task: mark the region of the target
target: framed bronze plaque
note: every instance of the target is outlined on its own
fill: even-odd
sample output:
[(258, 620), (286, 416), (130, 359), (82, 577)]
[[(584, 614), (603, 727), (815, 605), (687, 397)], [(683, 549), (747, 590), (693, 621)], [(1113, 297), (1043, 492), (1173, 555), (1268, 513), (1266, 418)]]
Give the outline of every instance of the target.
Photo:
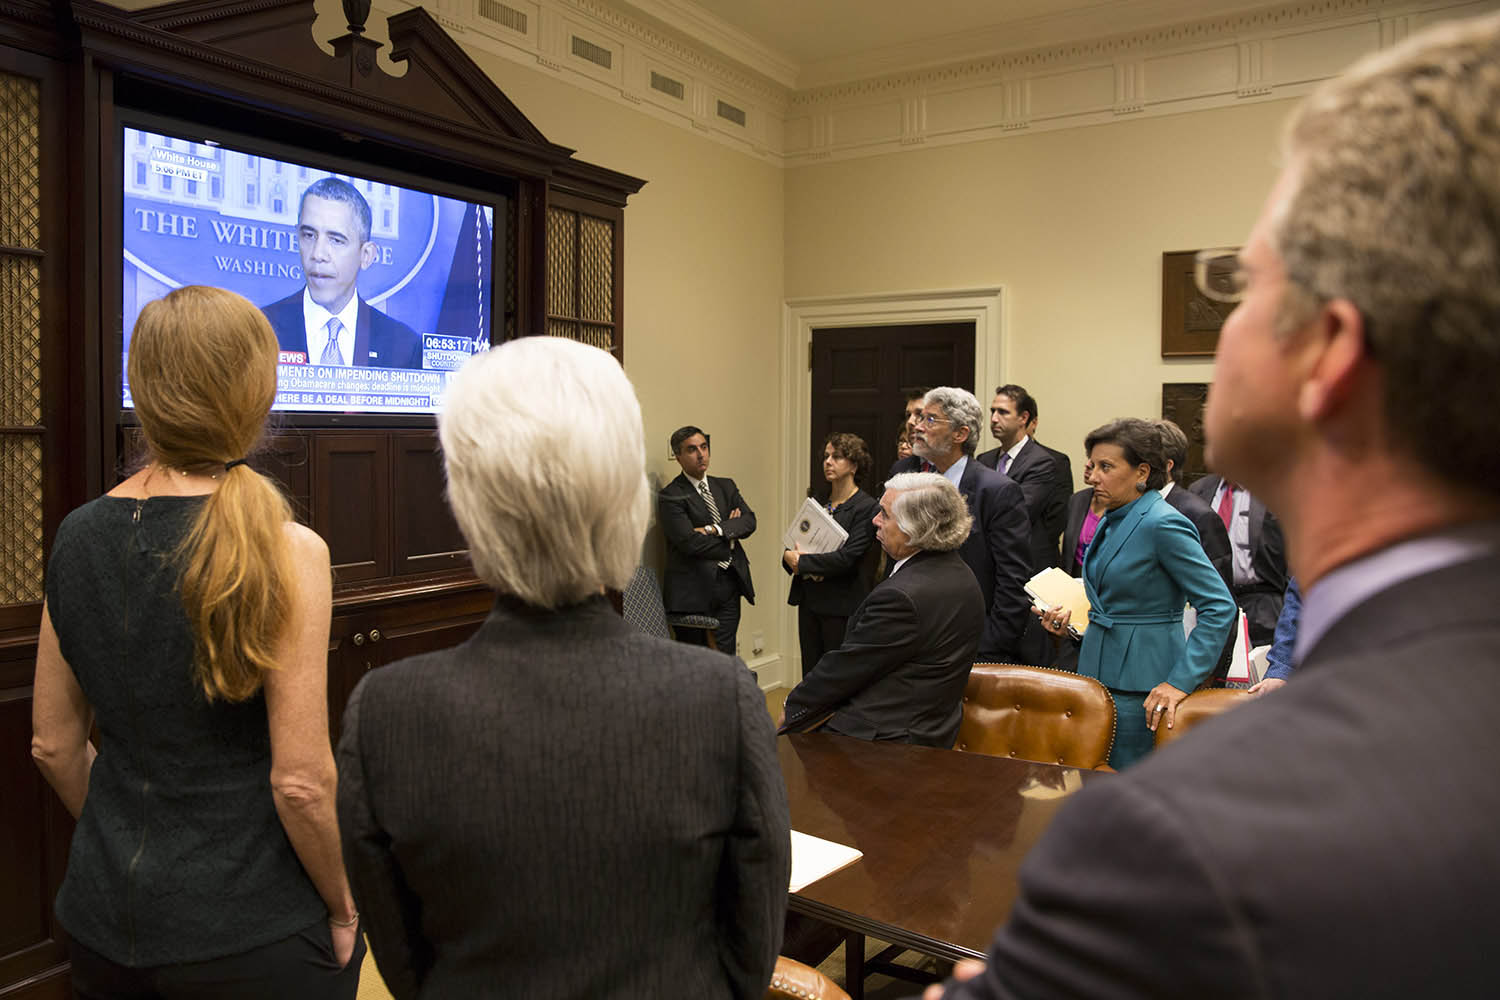
[(1203, 412), (1209, 383), (1164, 383), (1162, 387), (1162, 417), (1173, 421), (1181, 428), (1188, 439), (1188, 455), (1183, 480), (1184, 486), (1189, 485), (1207, 472), (1204, 456), (1204, 442)]
[(1219, 332), (1225, 319), (1234, 308), (1233, 304), (1217, 302), (1202, 295), (1194, 284), (1194, 260), (1197, 250), (1162, 253), (1162, 328), (1161, 353), (1163, 357), (1208, 357), (1214, 355)]

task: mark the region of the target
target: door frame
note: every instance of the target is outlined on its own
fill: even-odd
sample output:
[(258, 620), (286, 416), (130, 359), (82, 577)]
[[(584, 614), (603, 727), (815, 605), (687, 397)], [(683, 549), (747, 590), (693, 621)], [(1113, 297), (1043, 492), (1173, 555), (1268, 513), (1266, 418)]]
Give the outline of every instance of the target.
[[(975, 386), (983, 403), (987, 402), (987, 386), (1002, 384), (1009, 346), (1005, 333), (1008, 298), (1003, 285), (979, 288), (810, 297), (785, 300), (782, 313), (781, 374), (781, 454), (776, 525), (786, 525), (805, 498), (806, 456), (800, 452), (810, 433), (811, 376), (809, 362), (813, 327), (881, 326), (970, 321), (975, 325)], [(783, 604), (780, 617), (781, 685), (791, 687), (795, 676), (794, 666), (799, 657), (795, 608)]]

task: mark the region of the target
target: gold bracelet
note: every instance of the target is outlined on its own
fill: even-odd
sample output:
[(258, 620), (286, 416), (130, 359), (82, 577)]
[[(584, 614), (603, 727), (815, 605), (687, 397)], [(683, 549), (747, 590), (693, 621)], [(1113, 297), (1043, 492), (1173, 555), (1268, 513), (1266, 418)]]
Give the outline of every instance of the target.
[(359, 920), (359, 914), (357, 909), (349, 920), (339, 920), (334, 918), (331, 913), (328, 921), (331, 926), (339, 928), (348, 928), (356, 926)]

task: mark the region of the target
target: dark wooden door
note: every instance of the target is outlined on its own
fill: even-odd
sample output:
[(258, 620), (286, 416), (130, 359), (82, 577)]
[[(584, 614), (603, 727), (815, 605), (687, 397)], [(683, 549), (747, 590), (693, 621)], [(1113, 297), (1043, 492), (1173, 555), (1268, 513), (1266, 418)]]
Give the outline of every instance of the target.
[(949, 385), (974, 390), (975, 325), (971, 322), (859, 327), (815, 328), (812, 332), (812, 389), (810, 438), (808, 444), (810, 488), (816, 493), (825, 489), (822, 467), (823, 443), (829, 433), (836, 431), (858, 434), (868, 445), (874, 462), (858, 486), (874, 495), (896, 457), (896, 439), (904, 419), (905, 394), (910, 388)]

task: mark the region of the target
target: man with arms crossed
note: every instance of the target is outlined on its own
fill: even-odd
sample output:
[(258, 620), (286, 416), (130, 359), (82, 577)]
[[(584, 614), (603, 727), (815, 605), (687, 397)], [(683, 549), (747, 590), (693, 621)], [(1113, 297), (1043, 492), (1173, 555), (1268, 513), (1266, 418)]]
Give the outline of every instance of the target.
[(1091, 784), (1063, 809), (1022, 867), (1019, 897), (980, 977), (947, 990), (951, 997), (1475, 997), (1495, 994), (1493, 931), (1500, 926), (1500, 852), (1495, 846), (1500, 698), (1500, 437), (1494, 429), (1494, 391), (1500, 376), (1500, 15), (1437, 27), (1371, 57), (1316, 90), (1293, 115), (1285, 139), (1284, 169), (1242, 251), (1216, 281), (1210, 260), (1200, 266), (1210, 293), (1241, 300), (1223, 327), (1205, 418), (1210, 465), (1261, 497), (1281, 518), (1304, 603), (1294, 650), (1297, 682), (1206, 723), (1123, 776)]
[(706, 615), (719, 619), (715, 637), (719, 650), (735, 654), (741, 595), (755, 603), (749, 564), (740, 542), (756, 530), (756, 518), (732, 479), (707, 476), (711, 451), (706, 433), (688, 424), (671, 435), (670, 448), (682, 471), (658, 495), (658, 520), (667, 544), (663, 599), (668, 613)]
[(262, 308), (276, 333), (282, 351), (302, 353), (308, 362), (319, 365), (422, 369), (421, 339), (410, 327), (372, 307), (357, 295), (357, 276), (375, 262), (379, 248), (370, 238), (372, 217), (368, 203), (352, 184), (334, 176), (317, 180), (304, 192), (299, 209), (298, 242), (301, 265), (306, 283), (303, 290)]
[(828, 731), (869, 740), (892, 740), (945, 748), (953, 746), (961, 720), (963, 694), (984, 622), (984, 605), (974, 575), (955, 552), (969, 535), (970, 516), (956, 488), (940, 475), (910, 472), (890, 479), (876, 515), (877, 539), (894, 566), (892, 574), (872, 591), (850, 617), (841, 648), (824, 654), (787, 698), (781, 732)]

